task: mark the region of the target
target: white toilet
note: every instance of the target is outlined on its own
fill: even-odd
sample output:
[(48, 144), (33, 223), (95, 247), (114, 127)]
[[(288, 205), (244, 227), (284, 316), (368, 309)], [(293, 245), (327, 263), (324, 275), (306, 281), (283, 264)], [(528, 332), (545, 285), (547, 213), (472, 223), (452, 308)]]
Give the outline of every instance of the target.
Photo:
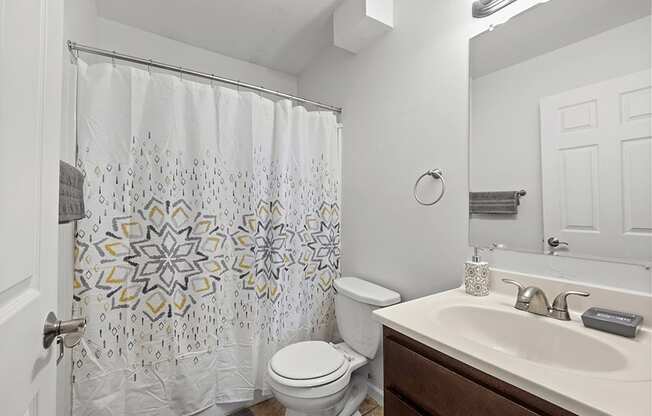
[(343, 277), (335, 281), (336, 294), (335, 305), (338, 328), (344, 342), (336, 345), (320, 341), (299, 342), (283, 348), (274, 355), (268, 364), (268, 380), (274, 395), (287, 409), (286, 416), (349, 416), (357, 414), (357, 409), (367, 394), (368, 362), (374, 358), (381, 342), (382, 326), (373, 320), (371, 312), (375, 309), (395, 304), (400, 302), (400, 294), (355, 277)]

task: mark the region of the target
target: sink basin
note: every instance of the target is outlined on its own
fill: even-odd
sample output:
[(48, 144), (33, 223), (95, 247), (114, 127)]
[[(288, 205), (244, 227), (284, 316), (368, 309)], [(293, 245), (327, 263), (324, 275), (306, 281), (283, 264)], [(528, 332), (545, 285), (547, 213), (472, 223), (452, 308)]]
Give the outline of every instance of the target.
[(463, 305), (450, 305), (434, 312), (431, 317), (439, 324), (471, 341), (505, 354), (548, 366), (586, 372), (607, 373), (626, 369), (628, 362), (627, 357), (617, 349), (604, 341), (591, 336), (589, 330), (582, 327), (572, 326), (568, 323), (524, 312)]

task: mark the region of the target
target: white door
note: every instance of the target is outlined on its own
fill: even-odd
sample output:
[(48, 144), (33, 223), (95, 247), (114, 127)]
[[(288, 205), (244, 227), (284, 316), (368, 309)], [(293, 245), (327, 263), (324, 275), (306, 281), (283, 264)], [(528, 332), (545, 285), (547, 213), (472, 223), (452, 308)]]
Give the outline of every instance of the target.
[(56, 310), (57, 277), (58, 161), (61, 118), (61, 73), (63, 54), (62, 23), (62, 2), (58, 0), (0, 0), (0, 413), (4, 416), (55, 415), (55, 347), (45, 351), (42, 345), (43, 324), (47, 312)]
[(543, 98), (540, 103), (543, 186), (544, 238), (556, 237), (568, 243), (568, 252), (601, 257), (649, 261), (652, 256), (652, 204), (651, 75), (649, 70), (566, 92), (555, 96)]

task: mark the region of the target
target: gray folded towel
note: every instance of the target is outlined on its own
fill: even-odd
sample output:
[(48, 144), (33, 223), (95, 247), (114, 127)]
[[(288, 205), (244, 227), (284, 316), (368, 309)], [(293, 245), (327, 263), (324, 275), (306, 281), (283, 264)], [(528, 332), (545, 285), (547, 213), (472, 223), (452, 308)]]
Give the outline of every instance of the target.
[(84, 179), (83, 174), (76, 168), (60, 160), (59, 196), (59, 224), (67, 223), (73, 221), (78, 220), (84, 217), (83, 183)]
[(521, 195), (524, 195), (524, 191), (503, 191), (499, 192), (469, 192), (469, 206), (470, 214), (501, 214), (514, 215), (518, 213), (517, 207), (520, 203), (519, 199)]

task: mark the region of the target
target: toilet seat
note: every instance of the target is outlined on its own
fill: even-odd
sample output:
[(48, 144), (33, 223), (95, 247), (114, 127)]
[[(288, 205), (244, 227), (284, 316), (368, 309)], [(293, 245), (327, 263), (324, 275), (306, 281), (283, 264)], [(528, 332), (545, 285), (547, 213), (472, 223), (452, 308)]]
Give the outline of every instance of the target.
[[(344, 343), (334, 345), (322, 342), (318, 348), (328, 347), (344, 358), (343, 364), (336, 370), (331, 373), (317, 377), (302, 379), (294, 379), (282, 376), (273, 369), (271, 364), (274, 358), (268, 363), (268, 382), (277, 396), (282, 395), (296, 399), (319, 399), (338, 394), (345, 390), (349, 385), (353, 372), (367, 363), (367, 358), (354, 351)], [(296, 358), (301, 357), (315, 360), (316, 356), (309, 356), (316, 350), (307, 345), (301, 345), (296, 348), (300, 350), (293, 361), (293, 365), (298, 365)], [(281, 372), (283, 368), (278, 368), (281, 361), (276, 361), (275, 365)], [(294, 351), (284, 349), (277, 352), (286, 351)]]
[(334, 382), (343, 377), (349, 372), (350, 360), (344, 353), (330, 344), (320, 341), (307, 341), (290, 345), (280, 350), (273, 356), (268, 365), (270, 378), (276, 382), (287, 387), (306, 388), (320, 386)]

